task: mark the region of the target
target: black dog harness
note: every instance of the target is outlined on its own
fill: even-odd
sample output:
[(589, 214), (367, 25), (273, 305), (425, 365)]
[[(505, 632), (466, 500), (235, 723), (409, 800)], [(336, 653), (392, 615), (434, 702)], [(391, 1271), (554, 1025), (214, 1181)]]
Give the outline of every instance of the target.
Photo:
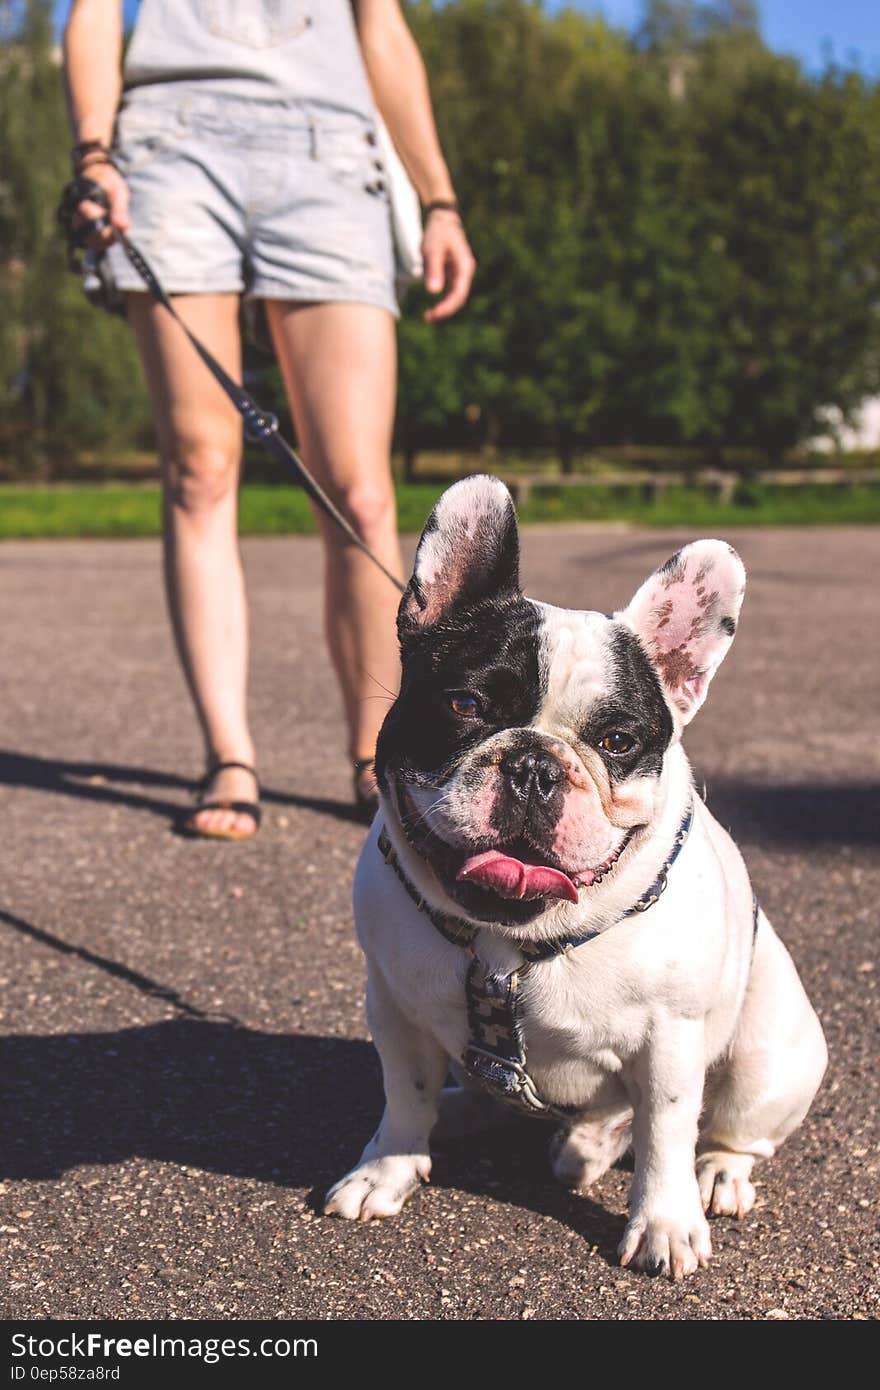
[[(500, 1099), (533, 1116), (569, 1120), (578, 1108), (554, 1105), (541, 1098), (527, 1070), (522, 993), (522, 983), (539, 962), (566, 955), (602, 934), (597, 931), (553, 941), (517, 941), (517, 948), (526, 959), (523, 966), (506, 975), (498, 975), (482, 964), (473, 948), (480, 928), (432, 908), (404, 873), (383, 824), (378, 839), (378, 849), (416, 905), (445, 939), (470, 951), (472, 956), (465, 983), (469, 1038), (461, 1060), (468, 1075)], [(623, 920), (652, 908), (666, 889), (669, 872), (686, 841), (693, 822), (693, 803), (689, 804), (668, 857), (655, 882), (618, 920)], [(753, 939), (757, 929), (759, 907), (754, 898), (753, 917)]]

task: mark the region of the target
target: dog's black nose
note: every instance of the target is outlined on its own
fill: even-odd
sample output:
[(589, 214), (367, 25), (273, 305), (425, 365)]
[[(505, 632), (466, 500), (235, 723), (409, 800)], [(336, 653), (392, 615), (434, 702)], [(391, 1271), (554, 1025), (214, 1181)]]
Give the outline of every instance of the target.
[(533, 793), (545, 800), (550, 797), (565, 775), (563, 767), (552, 754), (543, 749), (533, 750), (512, 750), (505, 755), (501, 763), (501, 771), (516, 796), (525, 800)]

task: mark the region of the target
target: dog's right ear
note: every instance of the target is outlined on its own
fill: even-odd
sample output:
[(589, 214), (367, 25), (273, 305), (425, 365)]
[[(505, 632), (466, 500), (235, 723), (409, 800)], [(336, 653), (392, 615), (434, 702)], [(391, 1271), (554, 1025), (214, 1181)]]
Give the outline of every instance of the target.
[(413, 573), (400, 605), (397, 624), (401, 642), (416, 635), (420, 630), (434, 625), (456, 607), (470, 605), (488, 597), (516, 596), (519, 592), (519, 546), (516, 516), (510, 492), (500, 480), (488, 475), (474, 475), (455, 484), (439, 498), (424, 528), (417, 549)]

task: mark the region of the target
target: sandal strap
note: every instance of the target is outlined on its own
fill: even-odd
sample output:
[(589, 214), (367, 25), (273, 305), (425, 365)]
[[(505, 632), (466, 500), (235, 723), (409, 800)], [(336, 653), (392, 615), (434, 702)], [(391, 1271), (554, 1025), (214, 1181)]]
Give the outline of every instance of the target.
[(252, 776), (256, 785), (258, 794), (260, 790), (260, 781), (256, 770), (253, 766), (237, 760), (225, 760), (211, 763), (197, 785), (199, 789), (204, 789), (219, 772), (229, 769), (236, 769), (244, 771)]
[(255, 781), (259, 782), (258, 774), (254, 766), (235, 760), (214, 762), (210, 767), (209, 771), (212, 776), (218, 772), (229, 769), (240, 769), (252, 775)]
[(190, 814), (189, 819), (205, 810), (230, 810), (236, 813), (251, 816), (259, 826), (262, 815), (262, 809), (259, 803), (246, 801), (216, 799), (206, 802), (200, 802)]

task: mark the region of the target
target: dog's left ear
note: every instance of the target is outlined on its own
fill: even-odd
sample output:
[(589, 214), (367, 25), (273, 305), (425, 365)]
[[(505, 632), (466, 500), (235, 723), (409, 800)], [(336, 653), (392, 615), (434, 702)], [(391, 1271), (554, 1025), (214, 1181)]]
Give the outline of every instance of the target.
[(417, 548), (413, 574), (401, 602), (398, 617), (398, 630), (402, 641), (437, 622), (455, 607), (472, 604), (484, 598), (513, 596), (519, 592), (519, 547), (516, 517), (510, 493), (500, 479), (487, 475), (474, 475), (453, 485), (438, 500), (426, 524)]
[(634, 630), (655, 668), (668, 699), (685, 725), (703, 704), (710, 682), (733, 641), (745, 587), (745, 569), (737, 553), (727, 543), (717, 540), (702, 540), (691, 543), (675, 554), (641, 586), (626, 609), (615, 616)]

